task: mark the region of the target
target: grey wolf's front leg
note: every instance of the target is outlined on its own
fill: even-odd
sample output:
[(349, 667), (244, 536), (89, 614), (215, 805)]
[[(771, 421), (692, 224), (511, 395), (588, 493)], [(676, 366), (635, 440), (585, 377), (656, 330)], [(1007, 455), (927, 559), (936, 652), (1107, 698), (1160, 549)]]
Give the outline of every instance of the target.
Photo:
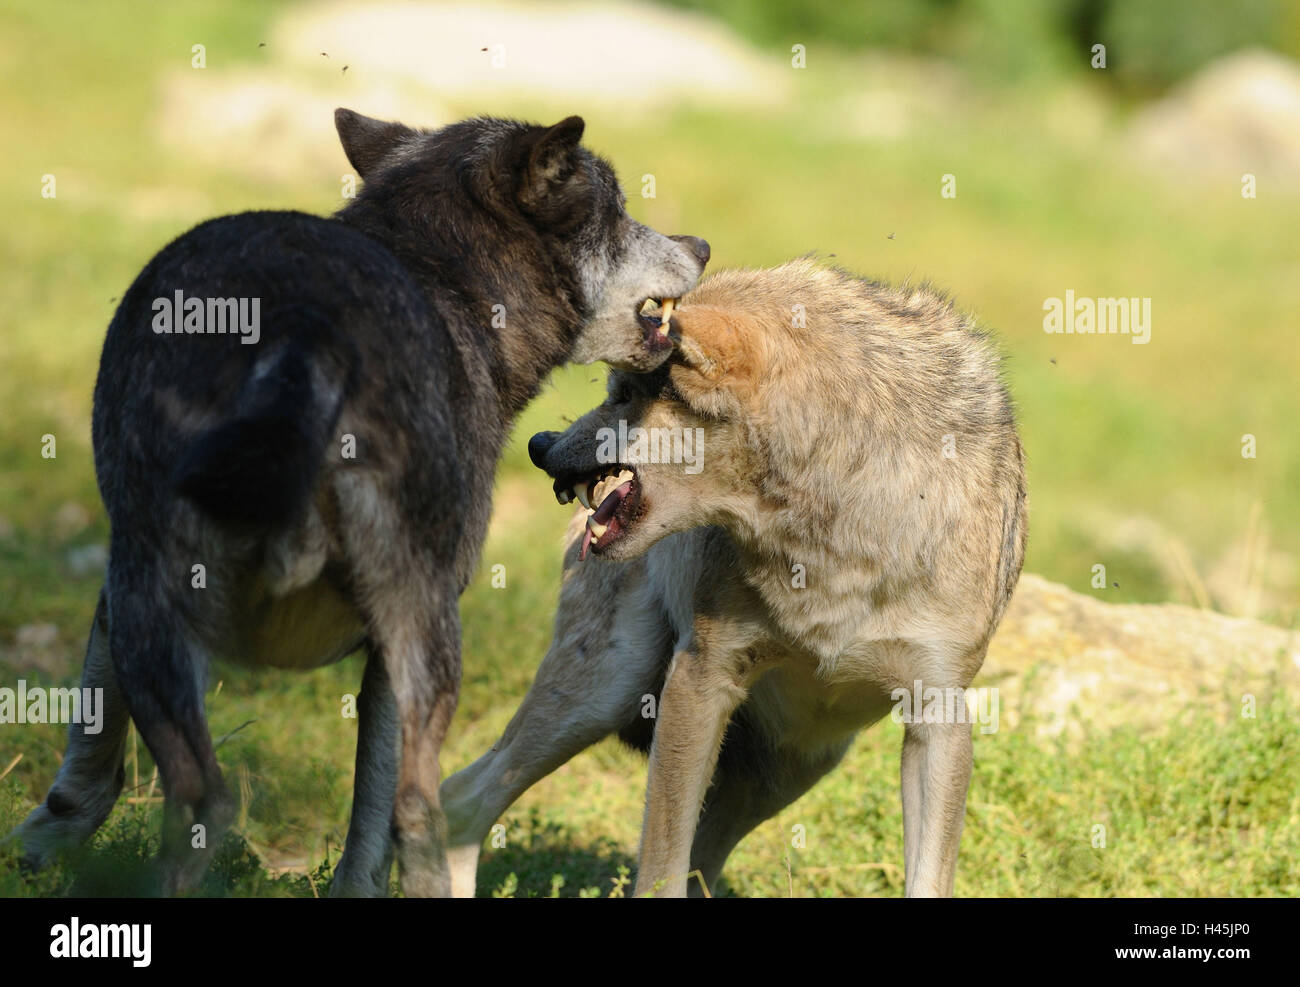
[(330, 891), (331, 897), (380, 897), (387, 896), (393, 856), (391, 831), (399, 755), (399, 721), (396, 702), (382, 656), (371, 649), (368, 654), (358, 706), (359, 725), (353, 803), (345, 850), (336, 869)]
[(621, 579), (611, 579), (619, 571), (612, 566), (593, 567), (571, 577), (562, 595), (554, 638), (525, 699), (493, 748), (442, 784), (442, 794), (449, 827), (448, 858), (454, 897), (473, 897), (479, 851), (494, 822), (523, 792), (586, 748), (635, 720), (645, 696), (653, 693), (670, 649), (659, 608), (647, 604), (645, 584), (628, 573)]
[(729, 668), (723, 667), (692, 651), (679, 651), (671, 663), (660, 701), (650, 761), (646, 803), (636, 888), (637, 895), (652, 893), (659, 897), (686, 897), (691, 849), (705, 794), (712, 777), (728, 720), (743, 700), (746, 692)]
[(902, 759), (902, 789), (904, 824), (906, 896), (911, 897), (950, 897), (953, 892), (957, 856), (964, 819), (964, 807), (972, 769), (973, 752), (970, 726), (966, 723), (909, 723), (905, 729)]

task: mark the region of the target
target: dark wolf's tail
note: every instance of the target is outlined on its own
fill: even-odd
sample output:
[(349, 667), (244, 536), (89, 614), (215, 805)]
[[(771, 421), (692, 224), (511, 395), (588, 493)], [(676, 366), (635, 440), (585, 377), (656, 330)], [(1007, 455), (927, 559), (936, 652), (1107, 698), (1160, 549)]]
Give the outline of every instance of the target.
[(183, 451), (172, 475), (175, 489), (217, 520), (260, 526), (286, 523), (299, 512), (311, 491), (346, 398), (355, 385), (358, 362), (355, 347), (317, 313), (297, 309), (278, 312), (276, 320), (297, 322), (303, 331), (291, 332), (274, 350), (255, 361), (237, 399), (232, 419), (197, 436)]

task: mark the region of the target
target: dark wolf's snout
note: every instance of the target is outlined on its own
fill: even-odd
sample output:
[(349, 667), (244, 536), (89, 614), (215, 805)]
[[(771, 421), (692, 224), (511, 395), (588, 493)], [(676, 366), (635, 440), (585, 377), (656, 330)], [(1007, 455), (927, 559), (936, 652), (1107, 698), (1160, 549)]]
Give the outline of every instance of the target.
[(553, 431), (538, 432), (528, 441), (528, 453), (533, 465), (542, 470), (546, 470), (545, 459), (547, 454), (555, 443), (560, 437), (562, 433)]
[(699, 237), (684, 235), (677, 235), (670, 238), (686, 247), (698, 261), (702, 270), (707, 264), (711, 256), (711, 248), (707, 241)]

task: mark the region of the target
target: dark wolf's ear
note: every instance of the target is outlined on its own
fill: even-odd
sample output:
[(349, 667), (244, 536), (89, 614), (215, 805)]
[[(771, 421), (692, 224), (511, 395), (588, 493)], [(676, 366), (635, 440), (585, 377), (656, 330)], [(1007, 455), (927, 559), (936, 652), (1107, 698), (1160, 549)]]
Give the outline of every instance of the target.
[(583, 119), (578, 116), (570, 116), (551, 127), (538, 132), (531, 142), (519, 180), (518, 193), (520, 203), (527, 211), (537, 214), (549, 213), (548, 204), (570, 181), (577, 171), (579, 158), (577, 152), (585, 127)]
[(382, 121), (368, 117), (345, 108), (337, 108), (335, 112), (335, 125), (346, 156), (361, 178), (366, 179), (399, 142), (416, 134), (414, 130), (399, 123)]

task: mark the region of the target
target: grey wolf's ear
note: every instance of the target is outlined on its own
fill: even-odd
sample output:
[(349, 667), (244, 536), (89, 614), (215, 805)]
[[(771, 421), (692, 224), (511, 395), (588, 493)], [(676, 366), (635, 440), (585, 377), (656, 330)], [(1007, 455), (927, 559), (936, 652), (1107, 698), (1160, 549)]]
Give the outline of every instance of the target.
[(686, 304), (676, 310), (670, 318), (671, 334), (677, 336), (677, 344), (671, 359), (670, 377), (680, 395), (690, 404), (708, 414), (726, 414), (738, 407), (736, 402), (748, 400), (755, 393), (768, 365), (769, 353), (762, 326), (755, 318), (744, 312), (705, 304), (696, 305)]
[(382, 121), (368, 117), (345, 108), (337, 108), (335, 112), (335, 125), (344, 151), (349, 161), (363, 179), (369, 176), (398, 143), (417, 132), (399, 123)]
[(519, 201), (529, 210), (538, 211), (550, 196), (557, 191), (573, 176), (577, 163), (576, 152), (585, 128), (584, 120), (578, 116), (570, 116), (538, 134), (533, 141), (519, 183)]
[(670, 319), (670, 325), (677, 344), (676, 352), (681, 362), (692, 368), (708, 379), (716, 379), (724, 370), (712, 352), (693, 337), (682, 335), (678, 316), (674, 315)]

